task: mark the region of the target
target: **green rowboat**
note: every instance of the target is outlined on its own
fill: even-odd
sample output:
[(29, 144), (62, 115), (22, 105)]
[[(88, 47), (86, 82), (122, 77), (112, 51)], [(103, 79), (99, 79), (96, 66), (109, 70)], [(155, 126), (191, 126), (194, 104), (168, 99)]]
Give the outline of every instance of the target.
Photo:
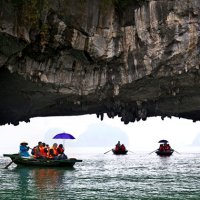
[(17, 165), (22, 166), (32, 166), (49, 167), (73, 167), (76, 162), (82, 162), (82, 160), (79, 160), (75, 158), (71, 158), (62, 160), (42, 159), (37, 159), (30, 157), (31, 158), (20, 157), (19, 154), (3, 154), (4, 157), (8, 157), (11, 158), (12, 162), (13, 162)]

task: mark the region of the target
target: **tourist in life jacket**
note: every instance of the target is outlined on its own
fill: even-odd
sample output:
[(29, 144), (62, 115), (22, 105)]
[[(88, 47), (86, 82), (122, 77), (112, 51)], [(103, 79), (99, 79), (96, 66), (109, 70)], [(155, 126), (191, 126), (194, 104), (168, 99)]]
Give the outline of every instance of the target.
[(42, 143), (42, 147), (38, 148), (40, 149), (40, 154), (43, 156), (41, 157), (47, 158), (48, 149), (45, 143)]
[(168, 144), (165, 143), (164, 146), (164, 151), (168, 151)]
[(119, 140), (115, 147), (115, 151), (119, 151), (121, 149), (121, 145)]
[(123, 143), (121, 146), (121, 151), (124, 151), (122, 152), (126, 151), (126, 149)]
[(163, 144), (160, 144), (159, 151), (165, 151)]
[(49, 157), (50, 159), (54, 159), (57, 160), (58, 158), (58, 154), (57, 147), (58, 147), (57, 143), (54, 143), (52, 147), (50, 148), (49, 153)]
[(20, 156), (27, 157), (31, 156), (30, 155), (28, 151), (29, 151), (30, 147), (26, 146), (29, 144), (27, 142), (23, 142), (20, 144), (20, 148), (19, 152)]
[(170, 151), (171, 148), (169, 144), (166, 144), (165, 146), (165, 150), (168, 151)]
[(48, 154), (50, 150), (50, 148), (48, 144), (43, 143), (44, 149), (45, 158), (46, 157), (48, 157)]
[(39, 159), (37, 158), (46, 159), (44, 152), (44, 147), (42, 142), (38, 142), (38, 147), (37, 145), (34, 149), (34, 158), (36, 158)]
[(64, 148), (62, 144), (59, 144), (58, 149), (57, 147), (58, 157), (60, 159), (67, 159), (67, 157), (64, 153)]

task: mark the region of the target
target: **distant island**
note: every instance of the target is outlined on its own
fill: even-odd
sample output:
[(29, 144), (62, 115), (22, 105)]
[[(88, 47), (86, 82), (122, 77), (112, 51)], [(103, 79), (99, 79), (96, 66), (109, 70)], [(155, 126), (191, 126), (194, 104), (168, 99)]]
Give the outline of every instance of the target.
[(125, 132), (124, 133), (121, 129), (107, 125), (104, 124), (103, 126), (99, 124), (91, 124), (84, 133), (81, 134), (73, 144), (73, 146), (84, 147), (108, 147), (113, 146), (119, 141), (120, 141), (126, 145), (128, 145), (129, 141), (128, 142), (128, 137)]
[[(87, 129), (78, 137), (76, 137), (76, 139), (72, 141), (65, 141), (65, 145), (72, 147), (111, 147), (113, 146), (119, 141), (127, 146), (129, 143), (128, 137), (126, 133), (120, 129), (106, 124), (102, 125), (95, 123), (97, 124), (93, 124), (89, 125)], [(64, 142), (61, 140), (55, 140), (55, 141), (52, 139), (54, 135), (58, 133), (63, 131), (57, 128), (51, 128), (53, 129), (48, 130), (45, 135), (45, 141), (48, 143), (56, 142), (58, 143), (60, 142)]]

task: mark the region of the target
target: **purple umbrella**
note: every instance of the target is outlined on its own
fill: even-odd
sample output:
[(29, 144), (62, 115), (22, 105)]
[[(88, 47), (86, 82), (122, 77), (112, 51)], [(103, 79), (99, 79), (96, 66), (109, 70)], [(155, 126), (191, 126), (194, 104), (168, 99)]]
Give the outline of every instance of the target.
[(60, 133), (54, 136), (53, 139), (62, 139), (63, 141), (63, 145), (65, 148), (65, 139), (74, 139), (76, 138), (72, 135), (68, 133), (63, 133), (65, 132), (61, 133)]
[(60, 133), (56, 135), (52, 138), (55, 139), (74, 139), (76, 138), (72, 135), (68, 133)]

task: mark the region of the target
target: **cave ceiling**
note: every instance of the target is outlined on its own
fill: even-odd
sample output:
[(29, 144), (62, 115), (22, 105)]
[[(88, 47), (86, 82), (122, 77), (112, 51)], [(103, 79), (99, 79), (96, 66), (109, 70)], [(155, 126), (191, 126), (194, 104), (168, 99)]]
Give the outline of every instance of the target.
[(105, 114), (111, 119), (118, 115), (125, 124), (136, 121), (145, 120), (149, 117), (159, 116), (163, 119), (172, 116), (189, 119), (196, 121), (200, 119), (200, 41), (200, 27), (200, 0), (145, 0), (141, 1), (135, 0), (76, 0), (60, 1), (48, 0), (0, 0), (0, 7), (0, 125), (7, 124), (17, 125), (21, 121), (28, 121), (34, 117), (59, 116), (69, 116), (91, 114), (96, 114), (102, 121)]

